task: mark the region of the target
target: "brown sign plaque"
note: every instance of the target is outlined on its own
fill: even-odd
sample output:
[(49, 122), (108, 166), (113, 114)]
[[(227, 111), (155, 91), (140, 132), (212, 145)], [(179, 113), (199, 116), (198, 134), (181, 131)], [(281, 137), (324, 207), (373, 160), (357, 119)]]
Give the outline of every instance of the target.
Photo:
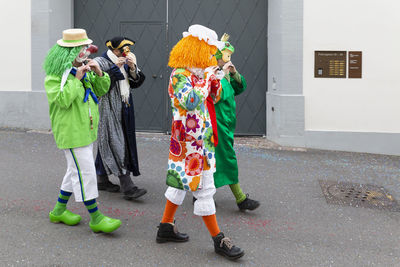
[(360, 51), (349, 51), (349, 66), (348, 68), (349, 78), (362, 78), (362, 52)]
[(314, 78), (346, 78), (346, 71), (347, 51), (315, 51), (315, 65)]

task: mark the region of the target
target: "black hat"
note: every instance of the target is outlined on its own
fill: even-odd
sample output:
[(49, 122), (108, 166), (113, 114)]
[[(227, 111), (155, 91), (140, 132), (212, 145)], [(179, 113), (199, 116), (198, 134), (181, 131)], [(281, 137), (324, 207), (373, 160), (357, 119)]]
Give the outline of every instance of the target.
[(115, 37), (110, 40), (107, 40), (105, 44), (106, 46), (112, 49), (119, 49), (124, 47), (125, 46), (134, 45), (135, 43), (136, 42), (126, 37), (118, 36), (119, 37)]

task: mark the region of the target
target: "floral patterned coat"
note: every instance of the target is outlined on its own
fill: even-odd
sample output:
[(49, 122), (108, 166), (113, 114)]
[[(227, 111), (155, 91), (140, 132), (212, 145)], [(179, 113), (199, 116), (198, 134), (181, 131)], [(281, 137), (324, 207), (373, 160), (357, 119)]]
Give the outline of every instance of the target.
[(206, 103), (206, 99), (210, 95), (215, 103), (219, 100), (222, 89), (220, 81), (216, 79), (214, 74), (211, 74), (205, 70), (203, 77), (198, 77), (187, 69), (180, 68), (172, 70), (168, 90), (171, 102), (173, 116), (167, 176), (167, 185), (176, 188), (188, 191), (195, 191), (201, 188), (201, 183), (203, 171), (208, 171), (215, 172), (215, 151), (213, 133), (210, 116)]

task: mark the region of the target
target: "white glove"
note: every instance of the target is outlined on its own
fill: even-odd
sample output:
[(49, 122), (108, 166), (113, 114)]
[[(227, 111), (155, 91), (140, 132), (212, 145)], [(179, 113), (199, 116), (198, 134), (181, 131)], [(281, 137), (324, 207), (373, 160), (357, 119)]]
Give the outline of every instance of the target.
[(137, 60), (135, 55), (131, 52), (129, 52), (127, 56), (127, 57), (131, 58), (136, 66), (137, 66)]
[(223, 71), (218, 71), (216, 75), (216, 77), (218, 80), (222, 80), (224, 78), (225, 74)]

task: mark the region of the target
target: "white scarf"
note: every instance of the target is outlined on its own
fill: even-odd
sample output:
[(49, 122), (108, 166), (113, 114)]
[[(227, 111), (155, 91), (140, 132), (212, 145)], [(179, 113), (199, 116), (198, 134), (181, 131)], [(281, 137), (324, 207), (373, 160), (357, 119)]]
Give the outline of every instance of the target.
[(204, 79), (204, 75), (205, 69), (199, 68), (188, 68), (188, 70), (199, 78), (202, 79)]
[[(125, 70), (123, 65), (120, 69), (125, 79), (123, 80), (118, 81), (120, 90), (121, 97), (123, 102), (125, 103), (129, 103), (130, 89), (129, 81), (128, 79), (128, 75)], [(118, 58), (111, 50), (107, 50), (107, 55), (114, 64), (115, 64), (118, 62)]]
[[(205, 69), (197, 68), (188, 68), (189, 71), (198, 77), (202, 79), (204, 79), (204, 73), (209, 71), (210, 73), (211, 71), (210, 69), (213, 67), (209, 67)], [(218, 71), (216, 75), (215, 75), (218, 80), (222, 80), (224, 77), (224, 72), (222, 71)]]

